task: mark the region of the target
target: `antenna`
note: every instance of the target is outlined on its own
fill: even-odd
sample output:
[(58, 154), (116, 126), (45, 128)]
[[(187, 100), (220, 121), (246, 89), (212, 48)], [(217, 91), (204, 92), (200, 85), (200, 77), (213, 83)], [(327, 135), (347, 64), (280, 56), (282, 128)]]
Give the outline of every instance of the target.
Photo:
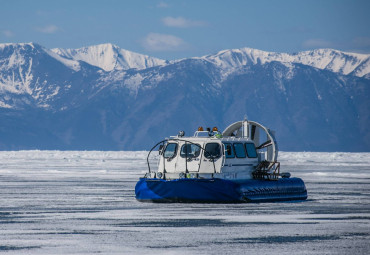
[(244, 114), (244, 121), (247, 121), (247, 114)]

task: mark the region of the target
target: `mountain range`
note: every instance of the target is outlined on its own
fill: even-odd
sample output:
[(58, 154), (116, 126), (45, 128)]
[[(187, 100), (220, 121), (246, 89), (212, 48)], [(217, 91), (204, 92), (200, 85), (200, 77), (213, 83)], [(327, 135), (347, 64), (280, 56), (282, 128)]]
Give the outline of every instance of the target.
[(245, 115), (250, 119), (261, 123), (276, 131), (279, 148), (286, 151), (370, 151), (370, 99), (370, 55), (344, 52), (331, 49), (321, 49), (290, 54), (269, 52), (248, 48), (225, 50), (211, 55), (168, 61), (125, 50), (111, 44), (104, 44), (74, 49), (48, 49), (36, 43), (0, 43), (0, 150), (36, 149), (89, 150), (139, 150), (150, 149), (157, 141), (183, 130), (190, 136), (200, 126), (209, 127), (218, 126), (221, 130), (233, 122), (243, 119)]

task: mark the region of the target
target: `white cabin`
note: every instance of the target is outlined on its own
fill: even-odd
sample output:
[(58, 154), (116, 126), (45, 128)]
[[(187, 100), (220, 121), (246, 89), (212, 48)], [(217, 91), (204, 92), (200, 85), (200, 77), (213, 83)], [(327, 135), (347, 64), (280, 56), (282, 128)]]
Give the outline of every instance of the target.
[[(162, 149), (160, 149), (160, 156), (157, 173), (157, 178), (173, 179), (186, 178), (210, 178), (233, 179), (245, 180), (253, 178), (252, 174), (256, 169), (260, 162), (266, 160), (271, 163), (276, 162), (277, 156), (277, 145), (272, 131), (264, 127), (260, 123), (245, 120), (234, 123), (225, 129), (222, 134), (218, 132), (216, 127), (213, 131), (203, 131), (201, 127), (192, 137), (184, 137), (182, 132), (177, 136), (168, 138)], [(266, 139), (261, 144), (260, 139), (263, 130), (266, 135)]]

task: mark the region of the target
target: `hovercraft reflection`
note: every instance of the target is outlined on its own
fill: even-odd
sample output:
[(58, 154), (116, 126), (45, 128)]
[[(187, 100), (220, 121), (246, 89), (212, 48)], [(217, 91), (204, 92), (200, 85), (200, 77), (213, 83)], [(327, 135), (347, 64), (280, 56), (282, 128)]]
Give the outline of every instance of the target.
[[(290, 178), (290, 173), (280, 173), (280, 164), (277, 160), (278, 154), (278, 148), (273, 131), (256, 122), (245, 120), (231, 124), (221, 134), (215, 126), (212, 130), (204, 131), (201, 126), (192, 137), (184, 137), (184, 132), (180, 131), (179, 135), (171, 137), (156, 144), (150, 151), (147, 158), (149, 172), (136, 183), (135, 191), (137, 200), (145, 202), (195, 202), (218, 203), (263, 202), (298, 200), (307, 200), (307, 192), (304, 182), (299, 178)], [(151, 171), (149, 161), (150, 153), (159, 145), (159, 154), (158, 171)], [(267, 136), (266, 141), (260, 142), (261, 138)]]

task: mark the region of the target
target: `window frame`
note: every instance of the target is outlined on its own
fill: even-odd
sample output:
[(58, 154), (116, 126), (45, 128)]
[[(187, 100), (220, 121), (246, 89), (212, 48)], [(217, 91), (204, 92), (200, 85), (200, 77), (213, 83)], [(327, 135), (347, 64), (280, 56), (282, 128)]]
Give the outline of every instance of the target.
[[(240, 142), (235, 142), (237, 143), (233, 143), (234, 151), (236, 159), (237, 158), (245, 158), (247, 157), (246, 150), (244, 144)], [(235, 145), (239, 145), (240, 144), (243, 149), (244, 153), (244, 156), (243, 157), (239, 157), (237, 154), (237, 149), (236, 151)]]
[[(182, 145), (180, 149), (180, 156), (181, 158), (198, 158), (200, 156), (202, 148), (199, 144), (191, 143), (186, 143)], [(193, 156), (188, 156), (190, 155), (189, 152), (187, 157), (186, 156), (186, 154), (182, 155), (182, 150), (184, 146), (191, 146), (193, 145), (199, 148), (199, 153), (196, 157), (195, 155)]]
[[(233, 143), (227, 142), (223, 143), (223, 144), (225, 148), (225, 157), (228, 158), (235, 158), (235, 153), (233, 145)], [(230, 147), (232, 151), (232, 155), (227, 155), (227, 151), (226, 146), (229, 145), (230, 145)]]
[[(217, 159), (221, 157), (222, 156), (221, 145), (219, 143), (213, 142), (209, 142), (211, 143), (206, 143), (204, 149), (204, 157), (208, 159)], [(219, 153), (217, 157), (214, 157), (210, 155), (208, 157), (207, 153), (208, 155), (207, 146), (210, 144), (217, 144), (219, 148)]]
[[(256, 149), (254, 143), (245, 143), (245, 150), (248, 158), (257, 158), (258, 156), (257, 150)], [(255, 155), (257, 156), (253, 157), (249, 156), (248, 150), (247, 147), (248, 144), (252, 145), (254, 149)]]
[[(168, 143), (166, 146), (166, 147), (163, 153), (163, 157), (167, 159), (169, 158), (173, 158), (177, 155), (178, 147), (178, 143)], [(175, 144), (176, 146), (174, 152), (172, 156), (167, 156), (167, 157), (165, 156), (168, 146), (172, 144)]]

